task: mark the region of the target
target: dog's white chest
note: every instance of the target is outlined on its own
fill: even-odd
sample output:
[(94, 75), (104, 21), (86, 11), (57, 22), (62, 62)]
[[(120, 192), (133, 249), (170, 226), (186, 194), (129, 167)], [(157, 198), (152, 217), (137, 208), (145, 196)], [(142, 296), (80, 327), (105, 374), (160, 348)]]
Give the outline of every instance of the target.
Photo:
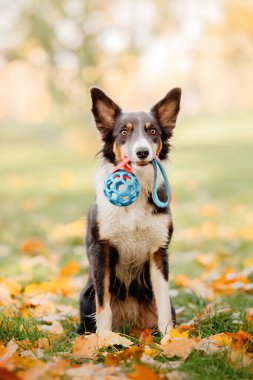
[(138, 272), (138, 268), (142, 266), (144, 262), (148, 260), (150, 255), (158, 250), (158, 248), (166, 246), (168, 239), (168, 227), (171, 222), (169, 214), (155, 214), (153, 208), (148, 202), (148, 190), (151, 189), (152, 181), (152, 169), (146, 169), (146, 175), (138, 177), (142, 187), (140, 197), (131, 205), (127, 207), (118, 207), (111, 204), (105, 197), (103, 193), (103, 179), (107, 176), (110, 169), (103, 167), (98, 171), (97, 182), (97, 194), (98, 218), (100, 238), (108, 240), (110, 244), (114, 246), (117, 250), (119, 255), (119, 267), (123, 268), (128, 271), (134, 271)]
[(150, 254), (155, 252), (160, 247), (166, 245), (168, 238), (168, 234), (169, 216), (165, 214), (154, 214), (152, 207), (148, 204), (147, 199), (140, 198), (132, 205), (125, 208), (111, 205), (105, 198), (101, 199), (98, 203), (98, 218), (100, 235), (102, 239), (108, 239), (112, 245), (116, 248), (119, 254), (121, 263), (136, 266), (144, 262), (148, 259)]

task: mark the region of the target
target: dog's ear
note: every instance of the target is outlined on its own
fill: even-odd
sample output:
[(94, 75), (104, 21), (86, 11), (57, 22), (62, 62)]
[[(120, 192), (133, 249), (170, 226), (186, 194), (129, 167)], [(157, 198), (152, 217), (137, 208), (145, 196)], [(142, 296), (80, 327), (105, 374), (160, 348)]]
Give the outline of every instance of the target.
[(94, 87), (90, 89), (92, 101), (92, 111), (98, 130), (102, 133), (111, 128), (116, 118), (121, 112), (120, 107), (115, 103), (99, 88)]
[(180, 109), (181, 89), (179, 88), (175, 88), (168, 92), (164, 98), (152, 107), (151, 111), (155, 116), (159, 122), (159, 123), (165, 132), (169, 139), (172, 135), (173, 130), (176, 124), (177, 117)]

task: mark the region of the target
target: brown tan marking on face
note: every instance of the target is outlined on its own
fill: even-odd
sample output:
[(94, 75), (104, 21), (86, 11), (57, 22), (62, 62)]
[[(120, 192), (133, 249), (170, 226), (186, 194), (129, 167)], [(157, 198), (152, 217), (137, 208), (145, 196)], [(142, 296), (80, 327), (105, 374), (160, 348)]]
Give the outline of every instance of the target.
[(129, 122), (126, 124), (127, 129), (132, 130), (133, 128), (133, 124)]
[(122, 153), (120, 147), (117, 146), (116, 141), (113, 146), (113, 151), (115, 155), (116, 159), (117, 164), (118, 163), (122, 161), (123, 160)]
[(146, 122), (145, 125), (146, 129), (149, 129), (151, 127), (151, 123), (150, 122)]
[(160, 141), (156, 151), (156, 156), (159, 156), (160, 153), (162, 149), (163, 144), (162, 146), (162, 141)]

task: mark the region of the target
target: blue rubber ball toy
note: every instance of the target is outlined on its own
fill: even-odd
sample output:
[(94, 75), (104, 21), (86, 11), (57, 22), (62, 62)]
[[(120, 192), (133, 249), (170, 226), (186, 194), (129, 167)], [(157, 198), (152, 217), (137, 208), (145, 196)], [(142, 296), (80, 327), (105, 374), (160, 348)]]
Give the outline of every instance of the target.
[(107, 177), (104, 182), (104, 192), (105, 196), (113, 205), (121, 207), (122, 206), (128, 206), (135, 202), (138, 198), (140, 193), (140, 185), (137, 177), (133, 174), (123, 169), (119, 169)]

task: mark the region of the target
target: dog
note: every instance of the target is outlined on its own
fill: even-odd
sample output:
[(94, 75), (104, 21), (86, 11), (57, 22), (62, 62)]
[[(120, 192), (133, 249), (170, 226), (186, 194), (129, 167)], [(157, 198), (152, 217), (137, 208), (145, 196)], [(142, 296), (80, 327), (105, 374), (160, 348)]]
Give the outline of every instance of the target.
[[(151, 162), (156, 155), (165, 165), (170, 151), (170, 142), (180, 108), (181, 88), (173, 88), (165, 97), (153, 106), (149, 112), (123, 112), (120, 107), (99, 88), (93, 87), (91, 91), (92, 111), (97, 129), (100, 133), (103, 145), (101, 152), (103, 159), (96, 177), (96, 200), (90, 210), (88, 217), (86, 241), (87, 253), (90, 267), (88, 281), (80, 296), (80, 320), (79, 333), (86, 331), (92, 332), (106, 330), (118, 330), (126, 327), (138, 329), (142, 329), (158, 327), (162, 334), (169, 333), (175, 322), (175, 312), (169, 296), (169, 277), (168, 248), (173, 232), (173, 226), (170, 208), (159, 208), (152, 200), (151, 193), (153, 174)], [(130, 159), (130, 167), (140, 182), (140, 196), (132, 205), (125, 207), (116, 207), (109, 202), (104, 195), (103, 188), (104, 180), (112, 171), (126, 156)], [(158, 185), (158, 195), (160, 200), (165, 201), (167, 194), (165, 186), (160, 177)]]

